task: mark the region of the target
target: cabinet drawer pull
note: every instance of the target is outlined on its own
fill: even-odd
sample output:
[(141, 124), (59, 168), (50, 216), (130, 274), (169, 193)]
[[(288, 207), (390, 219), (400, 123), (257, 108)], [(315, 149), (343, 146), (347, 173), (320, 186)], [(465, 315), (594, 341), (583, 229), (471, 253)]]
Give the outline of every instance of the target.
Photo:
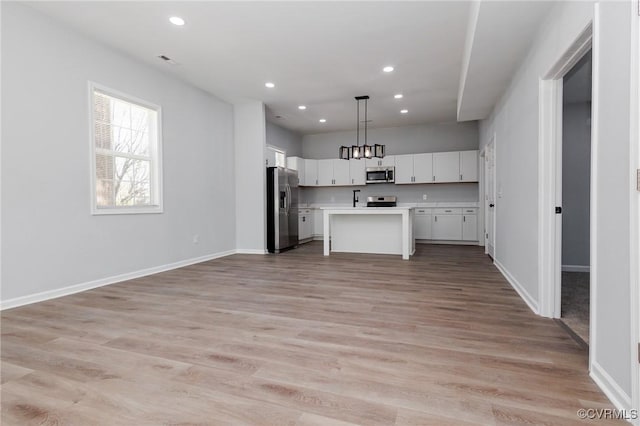
[(445, 212), (446, 212), (448, 213), (453, 211), (449, 210), (445, 210)]

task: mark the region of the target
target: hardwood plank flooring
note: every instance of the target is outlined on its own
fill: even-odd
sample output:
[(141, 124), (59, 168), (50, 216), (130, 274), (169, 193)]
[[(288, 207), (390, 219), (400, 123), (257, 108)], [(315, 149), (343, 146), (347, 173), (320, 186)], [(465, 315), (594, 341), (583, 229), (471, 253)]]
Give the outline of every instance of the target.
[(587, 375), (588, 353), (552, 320), (535, 316), (477, 246), (418, 245), (416, 255), (406, 262), (398, 256), (343, 254), (322, 257), (322, 244), (315, 242), (276, 256), (236, 255), (3, 312), (1, 316), (2, 425), (56, 424), (69, 425), (146, 425), (175, 424), (212, 425), (432, 425), (579, 424), (578, 408), (613, 408)]

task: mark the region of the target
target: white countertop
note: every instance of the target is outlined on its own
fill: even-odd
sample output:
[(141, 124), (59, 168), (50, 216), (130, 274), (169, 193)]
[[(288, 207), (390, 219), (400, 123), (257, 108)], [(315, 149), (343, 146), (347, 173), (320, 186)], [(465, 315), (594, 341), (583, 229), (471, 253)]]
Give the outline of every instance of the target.
[(360, 206), (354, 207), (350, 206), (348, 207), (320, 207), (321, 210), (333, 211), (348, 212), (356, 212), (366, 214), (370, 214), (394, 212), (398, 212), (407, 211), (415, 207), (404, 206), (392, 207), (368, 207)]
[[(479, 208), (479, 202), (425, 202), (423, 203), (398, 203), (398, 208), (475, 208)], [(320, 209), (337, 209), (344, 208), (353, 209), (352, 204), (348, 203), (322, 204), (314, 204), (299, 204), (299, 208)], [(357, 208), (366, 208), (366, 202), (357, 202)]]

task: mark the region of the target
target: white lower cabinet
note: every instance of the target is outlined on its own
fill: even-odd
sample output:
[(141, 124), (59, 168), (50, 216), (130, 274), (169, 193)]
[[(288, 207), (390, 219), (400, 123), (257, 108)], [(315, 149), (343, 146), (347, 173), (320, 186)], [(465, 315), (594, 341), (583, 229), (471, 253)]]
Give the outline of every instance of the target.
[(319, 209), (313, 209), (312, 231), (313, 237), (322, 237), (324, 232), (323, 217), (323, 210)]
[(432, 232), (432, 240), (462, 240), (463, 217), (461, 208), (438, 208), (433, 209)]
[(415, 208), (414, 225), (414, 239), (423, 239), (427, 240), (432, 239), (432, 214), (431, 209), (421, 208)]
[(299, 213), (298, 230), (299, 237), (299, 241), (310, 239), (312, 237), (313, 229), (313, 211), (310, 209), (300, 209)]
[(478, 241), (478, 235), (477, 216), (476, 209), (464, 209), (463, 215), (462, 232), (462, 239), (466, 241)]

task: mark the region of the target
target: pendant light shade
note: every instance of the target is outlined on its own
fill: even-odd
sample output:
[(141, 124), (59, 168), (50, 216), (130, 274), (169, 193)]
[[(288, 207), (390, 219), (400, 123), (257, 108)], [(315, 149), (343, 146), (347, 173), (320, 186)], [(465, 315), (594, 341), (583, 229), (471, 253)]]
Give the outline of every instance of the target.
[(355, 145), (351, 147), (352, 157), (354, 159), (361, 159), (362, 157), (362, 147), (358, 146), (359, 145)]
[(372, 158), (373, 157), (372, 153), (373, 154), (372, 148), (370, 145), (366, 145), (366, 144), (362, 146), (363, 154), (363, 158), (368, 159)]
[(350, 154), (351, 148), (347, 146), (341, 146), (339, 149), (339, 159), (349, 160), (351, 155)]
[[(339, 149), (339, 158), (342, 159), (369, 159), (374, 157), (383, 158), (385, 154), (385, 146), (383, 145), (375, 144), (374, 146), (368, 145), (367, 141), (368, 121), (368, 95), (361, 96), (356, 96), (357, 106), (356, 144), (350, 147), (346, 146), (341, 146)], [(364, 142), (362, 146), (359, 144), (360, 140), (360, 101), (364, 100)]]

